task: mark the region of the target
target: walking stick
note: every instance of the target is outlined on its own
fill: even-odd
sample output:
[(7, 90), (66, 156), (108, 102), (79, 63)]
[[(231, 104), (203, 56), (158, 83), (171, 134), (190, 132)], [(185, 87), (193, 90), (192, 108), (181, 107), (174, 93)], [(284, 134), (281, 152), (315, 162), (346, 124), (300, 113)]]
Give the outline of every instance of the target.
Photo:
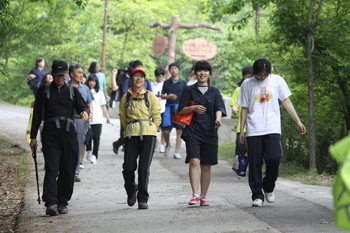
[(34, 160), (35, 165), (36, 179), (37, 187), (38, 197), (37, 202), (38, 200), (38, 204), (40, 204), (40, 197), (39, 182), (38, 175), (37, 160), (36, 149), (35, 147), (33, 154), (32, 152), (32, 156)]

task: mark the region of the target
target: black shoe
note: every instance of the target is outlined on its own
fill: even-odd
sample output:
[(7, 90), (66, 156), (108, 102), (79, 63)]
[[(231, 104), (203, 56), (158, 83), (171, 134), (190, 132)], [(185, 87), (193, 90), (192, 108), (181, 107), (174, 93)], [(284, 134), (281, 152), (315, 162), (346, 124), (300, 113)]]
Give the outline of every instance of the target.
[(74, 182), (81, 182), (81, 179), (77, 176), (74, 177)]
[(55, 216), (59, 214), (58, 209), (56, 204), (52, 204), (54, 205), (49, 205), (46, 210), (46, 215)]
[(113, 152), (118, 155), (118, 151), (119, 147), (117, 145), (117, 141), (113, 142), (112, 146), (113, 144)]
[(134, 206), (136, 202), (136, 196), (138, 189), (138, 187), (137, 184), (134, 192), (132, 196), (128, 196), (127, 200), (127, 204), (130, 206)]
[(59, 204), (58, 209), (59, 214), (68, 214), (68, 210), (67, 205), (60, 205)]
[(138, 207), (138, 209), (148, 209), (148, 204), (145, 202), (139, 202)]

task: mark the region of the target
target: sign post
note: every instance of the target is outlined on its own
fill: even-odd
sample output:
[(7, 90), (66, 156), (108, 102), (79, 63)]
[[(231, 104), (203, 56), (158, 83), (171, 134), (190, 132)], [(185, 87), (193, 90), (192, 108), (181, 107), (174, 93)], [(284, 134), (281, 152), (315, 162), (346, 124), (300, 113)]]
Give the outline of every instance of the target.
[(176, 16), (172, 16), (172, 20), (171, 24), (165, 24), (160, 21), (157, 21), (156, 23), (148, 25), (152, 28), (154, 28), (158, 26), (163, 28), (164, 29), (170, 29), (169, 43), (168, 50), (168, 58), (166, 68), (167, 74), (167, 78), (170, 78), (170, 74), (168, 70), (168, 65), (175, 61), (175, 56), (176, 36), (176, 31), (178, 28), (191, 29), (199, 27), (205, 27), (211, 29), (220, 31), (221, 29), (222, 28), (208, 23), (204, 23), (200, 22), (199, 23), (187, 24), (179, 23), (178, 21), (178, 17)]

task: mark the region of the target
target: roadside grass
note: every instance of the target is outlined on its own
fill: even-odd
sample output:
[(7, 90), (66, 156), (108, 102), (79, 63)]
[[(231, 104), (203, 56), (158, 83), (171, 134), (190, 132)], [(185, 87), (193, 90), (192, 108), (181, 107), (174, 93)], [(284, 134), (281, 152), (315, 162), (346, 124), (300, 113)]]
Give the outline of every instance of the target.
[(0, 187), (0, 214), (1, 218), (0, 225), (0, 232), (14, 232), (17, 224), (17, 218), (22, 208), (23, 200), (23, 191), (26, 180), (25, 177), (27, 171), (26, 152), (18, 144), (13, 144), (9, 141), (3, 138), (0, 138), (0, 172), (1, 176)]
[[(279, 169), (279, 177), (285, 178), (293, 181), (297, 181), (304, 184), (324, 186), (328, 186), (330, 187), (334, 185), (336, 175), (330, 175), (325, 173), (321, 174), (318, 174), (317, 170), (310, 170), (292, 162), (287, 162), (281, 161)], [(232, 165), (234, 160), (235, 144), (234, 142), (219, 140), (219, 152), (218, 150), (219, 157), (226, 160)], [(263, 165), (263, 171), (266, 169)]]

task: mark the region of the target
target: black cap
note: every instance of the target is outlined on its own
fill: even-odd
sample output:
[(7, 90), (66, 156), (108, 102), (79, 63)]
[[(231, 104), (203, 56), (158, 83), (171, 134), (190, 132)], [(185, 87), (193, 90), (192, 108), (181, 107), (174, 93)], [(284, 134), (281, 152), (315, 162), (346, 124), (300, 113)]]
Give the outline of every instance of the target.
[(171, 67), (174, 66), (176, 66), (180, 71), (180, 65), (178, 63), (174, 62), (175, 63), (171, 63), (168, 68), (170, 70)]
[(66, 74), (68, 70), (68, 64), (64, 61), (58, 60), (54, 60), (52, 66), (52, 70), (53, 74), (57, 75), (60, 74)]

